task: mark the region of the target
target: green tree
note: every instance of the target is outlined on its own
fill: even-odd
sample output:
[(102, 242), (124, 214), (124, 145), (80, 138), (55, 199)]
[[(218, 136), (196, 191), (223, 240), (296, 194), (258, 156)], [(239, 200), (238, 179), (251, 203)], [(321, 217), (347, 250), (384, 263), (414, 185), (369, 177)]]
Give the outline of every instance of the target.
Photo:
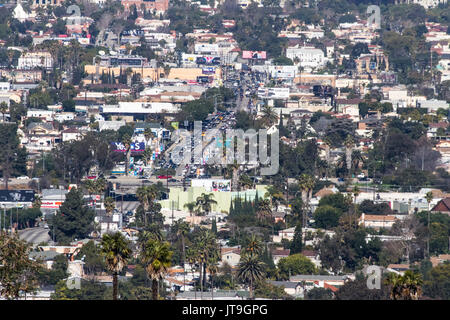
[(298, 222), (295, 228), (294, 237), (291, 243), (290, 250), (290, 255), (300, 253), (302, 252), (302, 226), (300, 222)]
[(93, 223), (95, 214), (93, 210), (89, 208), (85, 205), (82, 192), (76, 188), (72, 188), (66, 196), (66, 198), (59, 210), (50, 220), (50, 224), (53, 232), (54, 232), (56, 241), (62, 244), (67, 244), (75, 239), (83, 239), (89, 236), (89, 235), (93, 230)]
[(391, 289), (390, 298), (392, 300), (418, 300), (422, 294), (422, 287), (423, 281), (421, 275), (410, 270), (407, 270), (404, 275), (400, 275), (393, 273), (389, 273), (387, 279), (385, 280), (387, 285), (389, 285)]
[(314, 216), (316, 227), (324, 229), (330, 229), (338, 226), (341, 214), (339, 210), (335, 208), (328, 205), (323, 205), (325, 206), (320, 206), (315, 210), (314, 215)]
[(118, 275), (127, 264), (131, 256), (132, 252), (130, 248), (130, 243), (126, 239), (120, 232), (117, 232), (113, 234), (107, 234), (103, 235), (101, 245), (101, 252), (105, 259), (106, 268), (113, 274), (113, 300), (118, 300)]
[(42, 267), (40, 263), (29, 258), (30, 248), (29, 244), (22, 240), (20, 240), (17, 234), (13, 235), (8, 235), (7, 233), (0, 231), (0, 281), (1, 285), (0, 292), (0, 296), (1, 296), (7, 299), (15, 299), (19, 298), (21, 293), (32, 293), (36, 291), (38, 284), (38, 275)]
[(314, 264), (307, 258), (301, 254), (293, 254), (288, 257), (280, 259), (277, 266), (279, 271), (279, 278), (283, 280), (288, 280), (290, 275), (307, 274), (314, 274), (316, 271)]
[(264, 278), (264, 263), (260, 260), (259, 256), (252, 254), (242, 256), (238, 265), (238, 278), (249, 285), (250, 299), (253, 299), (253, 285)]
[(144, 263), (146, 271), (148, 276), (152, 281), (152, 296), (153, 300), (159, 300), (158, 284), (161, 281), (171, 265), (171, 260), (173, 252), (170, 249), (170, 245), (166, 242), (162, 242), (152, 239), (151, 239), (146, 242), (142, 248), (141, 255), (142, 262)]
[(213, 193), (205, 194), (207, 193), (202, 193), (201, 196), (197, 197), (196, 201), (196, 205), (200, 210), (202, 212), (207, 215), (211, 212), (213, 203), (214, 204), (217, 204), (217, 200), (216, 202), (213, 198), (214, 197)]
[(431, 269), (427, 274), (427, 280), (424, 281), (423, 290), (424, 295), (435, 299), (450, 300), (450, 263), (446, 263), (437, 266)]

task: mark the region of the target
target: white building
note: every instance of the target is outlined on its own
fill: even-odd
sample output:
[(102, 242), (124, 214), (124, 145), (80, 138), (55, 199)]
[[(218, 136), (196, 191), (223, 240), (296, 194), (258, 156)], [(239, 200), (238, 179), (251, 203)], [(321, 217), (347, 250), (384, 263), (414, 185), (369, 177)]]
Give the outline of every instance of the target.
[(286, 49), (286, 56), (293, 61), (299, 60), (298, 65), (305, 68), (317, 68), (323, 66), (326, 62), (324, 53), (322, 50), (311, 47), (300, 47), (291, 47)]
[(179, 107), (172, 103), (140, 102), (119, 102), (119, 105), (105, 105), (101, 108), (103, 113), (108, 114), (140, 114), (163, 113), (175, 113), (179, 112)]
[(30, 69), (39, 68), (52, 69), (53, 65), (53, 59), (50, 53), (48, 52), (26, 52), (28, 53), (23, 53), (21, 57), (18, 59), (18, 69)]

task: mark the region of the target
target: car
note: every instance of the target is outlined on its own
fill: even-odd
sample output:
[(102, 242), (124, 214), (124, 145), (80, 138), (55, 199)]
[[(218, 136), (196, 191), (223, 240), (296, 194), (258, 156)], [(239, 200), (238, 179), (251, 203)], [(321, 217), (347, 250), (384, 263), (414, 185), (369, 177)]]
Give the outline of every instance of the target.
[(19, 180), (27, 180), (31, 179), (27, 176), (20, 176), (16, 178)]
[(171, 178), (167, 180), (170, 182), (177, 182), (179, 181), (173, 178)]
[(345, 182), (345, 179), (343, 178), (338, 178), (337, 181), (340, 182)]
[(169, 179), (173, 177), (169, 175), (168, 175), (161, 175), (156, 178), (161, 179)]

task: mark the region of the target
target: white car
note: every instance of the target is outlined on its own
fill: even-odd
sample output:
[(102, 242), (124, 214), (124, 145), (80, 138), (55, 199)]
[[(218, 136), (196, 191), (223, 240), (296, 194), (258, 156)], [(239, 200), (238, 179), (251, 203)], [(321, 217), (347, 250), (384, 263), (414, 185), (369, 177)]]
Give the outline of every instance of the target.
[(31, 179), (27, 176), (20, 176), (16, 178), (19, 180), (27, 180)]

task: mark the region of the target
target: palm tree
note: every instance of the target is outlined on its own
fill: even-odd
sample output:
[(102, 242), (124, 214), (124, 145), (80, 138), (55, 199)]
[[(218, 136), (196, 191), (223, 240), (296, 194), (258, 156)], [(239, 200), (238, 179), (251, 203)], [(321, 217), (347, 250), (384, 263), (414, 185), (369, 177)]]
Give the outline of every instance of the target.
[(272, 217), (272, 207), (270, 203), (270, 200), (266, 199), (259, 200), (256, 212), (257, 218), (261, 221), (267, 220), (268, 218)]
[(433, 195), (431, 191), (430, 191), (426, 193), (425, 198), (428, 204), (428, 223), (427, 225), (428, 229), (427, 248), (427, 255), (429, 258), (430, 242), (431, 234), (430, 221), (430, 217), (431, 209), (430, 204), (433, 199)]
[(261, 121), (262, 124), (267, 127), (270, 127), (278, 121), (279, 117), (275, 110), (271, 107), (267, 105), (264, 105), (261, 111), (262, 112)]
[(260, 260), (258, 255), (253, 254), (249, 254), (241, 257), (240, 261), (238, 265), (238, 278), (245, 282), (249, 284), (250, 299), (253, 299), (253, 284), (259, 280), (263, 279), (264, 275), (264, 263)]
[(266, 198), (268, 197), (270, 201), (272, 206), (276, 206), (275, 207), (276, 212), (280, 203), (284, 198), (284, 196), (282, 192), (278, 190), (278, 188), (274, 186), (270, 186), (266, 189), (267, 191), (264, 196)]
[(183, 207), (188, 209), (189, 212), (191, 217), (192, 217), (192, 215), (196, 206), (196, 202), (187, 202), (189, 203), (185, 203)]
[(158, 289), (160, 281), (163, 279), (168, 270), (171, 265), (171, 261), (173, 253), (170, 249), (169, 243), (150, 239), (144, 245), (141, 252), (141, 258), (148, 276), (152, 281), (152, 296), (153, 300), (159, 300), (159, 294)]
[(117, 232), (113, 234), (107, 234), (103, 235), (101, 243), (101, 252), (105, 259), (107, 269), (113, 274), (113, 300), (118, 300), (118, 275), (121, 271), (127, 264), (131, 256), (131, 251), (129, 241), (119, 232)]
[(326, 177), (328, 180), (328, 168), (330, 165), (330, 149), (332, 145), (331, 139), (328, 137), (326, 137), (323, 139), (325, 147), (326, 161), (327, 165), (326, 172)]
[(36, 195), (33, 202), (32, 207), (35, 208), (39, 209), (41, 207), (42, 203), (42, 197), (38, 195)]
[(240, 176), (238, 183), (240, 187), (240, 188), (247, 189), (252, 188), (254, 184), (253, 183), (253, 182), (248, 175), (244, 174)]
[(421, 275), (409, 270), (404, 273), (403, 276), (393, 273), (389, 273), (388, 277), (385, 283), (391, 287), (390, 298), (392, 300), (418, 300), (422, 293), (421, 284), (422, 286), (423, 282)]
[(354, 145), (355, 144), (353, 139), (352, 136), (348, 135), (345, 140), (344, 143), (344, 144), (346, 148), (345, 154), (346, 156), (346, 164), (347, 170), (349, 173), (349, 174), (351, 173), (352, 157), (352, 153)]
[(190, 228), (188, 223), (180, 219), (174, 223), (173, 228), (174, 235), (181, 238), (182, 248), (183, 268), (184, 266), (186, 261), (185, 242), (185, 236), (190, 233)]
[(201, 211), (207, 215), (211, 212), (213, 203), (214, 204), (217, 204), (217, 200), (216, 202), (213, 198), (214, 197), (213, 193), (205, 194), (207, 193), (202, 193), (201, 196), (197, 197), (196, 201), (196, 205)]
[(306, 227), (306, 212), (309, 208), (309, 201), (312, 196), (312, 191), (314, 187), (315, 183), (314, 177), (310, 175), (306, 174), (301, 174), (301, 175), (298, 180), (299, 189), (301, 190), (302, 196), (302, 201), (305, 206), (305, 209), (303, 215), (303, 223), (302, 225)]
[(136, 194), (137, 197), (144, 211), (144, 225), (147, 225), (147, 212), (150, 205), (158, 196), (158, 191), (154, 185), (149, 185), (151, 186), (142, 186), (137, 189)]
[(259, 256), (262, 252), (262, 245), (260, 239), (254, 234), (252, 234), (248, 240), (248, 242), (246, 246), (243, 250), (243, 254), (252, 254), (257, 255)]
[(355, 217), (355, 221), (354, 222), (356, 227), (357, 208), (356, 201), (357, 197), (360, 193), (359, 187), (355, 185), (352, 191), (353, 197), (353, 201), (354, 209), (353, 216)]
[(151, 162), (153, 156), (153, 152), (151, 148), (150, 147), (146, 147), (146, 148), (142, 154), (142, 158), (146, 166)]
[(199, 263), (200, 279), (201, 294), (202, 296), (204, 284), (206, 284), (206, 265), (208, 260), (212, 259), (219, 260), (219, 249), (216, 240), (215, 234), (209, 230), (201, 229), (201, 231), (194, 239), (193, 243), (193, 247), (195, 254), (195, 260)]
[(131, 140), (131, 136), (127, 134), (126, 134), (122, 137), (122, 141), (121, 141), (125, 147), (126, 153), (125, 173), (126, 176), (129, 176), (128, 175), (129, 167), (128, 169), (131, 153), (131, 145), (132, 141)]
[(146, 141), (146, 145), (148, 146), (150, 138), (154, 135), (153, 134), (150, 128), (146, 128), (144, 131), (144, 137)]
[(6, 102), (1, 102), (0, 105), (0, 111), (2, 114), (3, 118), (3, 122), (5, 122), (5, 113), (7, 112), (8, 108), (8, 106)]
[(90, 199), (93, 193), (94, 195), (97, 189), (96, 181), (95, 180), (87, 179), (89, 180), (85, 180), (83, 183), (89, 194)]
[[(106, 214), (108, 217), (112, 216), (113, 213), (115, 208), (115, 200), (111, 197), (107, 197), (104, 202), (105, 210), (106, 210)], [(108, 221), (107, 228), (107, 233), (109, 233), (109, 223)]]
[(217, 274), (218, 270), (218, 265), (217, 267), (218, 261), (216, 257), (210, 257), (206, 262), (206, 269), (209, 271), (211, 284), (211, 297), (213, 300), (214, 284), (214, 276)]

